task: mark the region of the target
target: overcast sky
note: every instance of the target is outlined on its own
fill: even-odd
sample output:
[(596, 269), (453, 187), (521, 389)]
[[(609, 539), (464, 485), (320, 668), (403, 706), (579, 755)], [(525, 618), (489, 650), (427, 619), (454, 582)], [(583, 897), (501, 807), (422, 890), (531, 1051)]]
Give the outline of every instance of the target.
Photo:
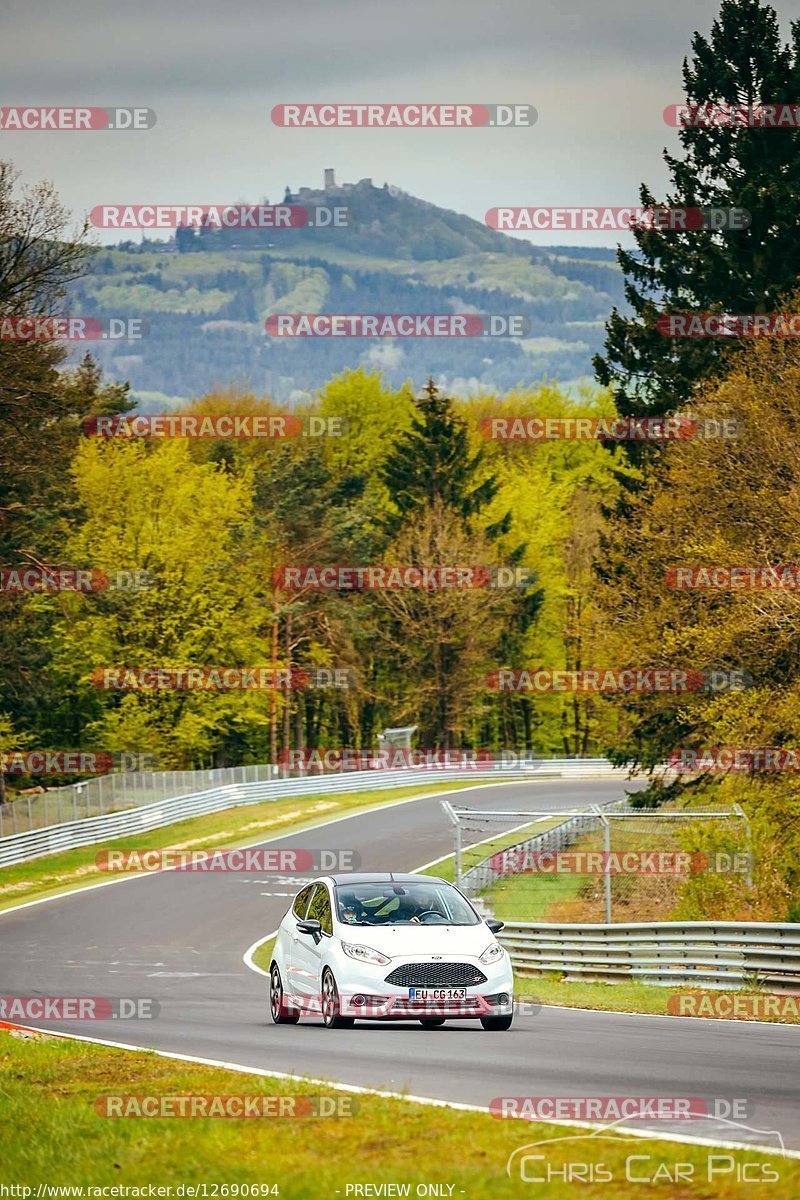
[[(2, 0), (0, 7), (1, 105), (137, 105), (155, 109), (159, 122), (151, 131), (78, 133), (0, 132), (0, 157), (12, 159), (27, 179), (50, 178), (76, 216), (101, 203), (205, 203), (282, 198), (284, 186), (320, 185), (324, 167), (335, 167), (338, 181), (388, 181), (420, 197), (481, 219), (496, 205), (623, 205), (636, 202), (642, 179), (659, 194), (666, 182), (660, 151), (677, 145), (676, 133), (663, 123), (664, 106), (681, 100), (681, 66), (695, 28), (707, 33), (720, 5), (714, 0), (672, 0), (664, 4), (609, 0), (317, 0), (278, 4), (271, 0), (196, 0), (181, 6), (158, 0)], [(294, 101), (531, 103), (540, 113), (531, 129), (434, 130), (281, 129), (270, 124), (272, 105)], [(614, 243), (613, 234), (537, 234), (537, 242)], [(778, 4), (784, 38), (800, 12), (800, 0)]]

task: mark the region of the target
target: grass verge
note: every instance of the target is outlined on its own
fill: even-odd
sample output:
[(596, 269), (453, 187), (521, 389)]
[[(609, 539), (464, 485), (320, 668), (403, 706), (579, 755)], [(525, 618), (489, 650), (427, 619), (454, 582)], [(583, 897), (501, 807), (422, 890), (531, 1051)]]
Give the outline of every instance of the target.
[(344, 816), (362, 809), (426, 794), (485, 785), (486, 781), (452, 781), (429, 785), (419, 785), (387, 790), (380, 789), (359, 793), (289, 797), (276, 801), (268, 801), (194, 818), (130, 837), (68, 851), (0, 869), (0, 910), (28, 900), (69, 891), (120, 876), (97, 868), (96, 858), (103, 849), (111, 848), (124, 850), (149, 849), (190, 849), (231, 848), (258, 841), (258, 835), (271, 836), (301, 830), (309, 824)]
[[(667, 1006), (670, 997), (682, 995), (709, 996), (712, 1002), (718, 1001), (722, 995), (740, 997), (746, 1000), (756, 997), (773, 999), (775, 995), (754, 989), (740, 989), (733, 992), (704, 991), (697, 988), (676, 986), (666, 987), (635, 983), (569, 982), (559, 978), (515, 975), (515, 991), (543, 1004), (628, 1013), (639, 1013), (655, 1015), (669, 1015)], [(779, 1013), (757, 1017), (730, 1015), (732, 1019), (757, 1021), (769, 1023), (800, 1024), (800, 996), (790, 996)]]
[[(588, 1130), (496, 1119), (491, 1116), (365, 1095), (355, 1096), (318, 1085), (254, 1076), (133, 1052), (44, 1037), (26, 1038), (0, 1031), (0, 1068), (3, 1096), (0, 1124), (4, 1146), (0, 1180), (36, 1190), (39, 1185), (89, 1188), (167, 1186), (199, 1186), (196, 1196), (278, 1195), (284, 1200), (318, 1200), (322, 1196), (355, 1195), (353, 1185), (409, 1184), (409, 1193), (372, 1191), (359, 1194), (418, 1194), (419, 1185), (445, 1185), (436, 1195), (492, 1200), (532, 1194), (530, 1183), (506, 1176), (508, 1156), (522, 1145), (565, 1136), (571, 1140), (533, 1149), (545, 1159), (528, 1166), (537, 1173), (562, 1171), (566, 1162), (589, 1164), (597, 1177), (579, 1185), (580, 1195), (591, 1200), (626, 1200), (642, 1190), (630, 1177), (655, 1179), (646, 1194), (656, 1198), (737, 1200), (758, 1193), (782, 1200), (800, 1195), (800, 1162), (750, 1150), (724, 1151), (657, 1140), (593, 1138)], [(109, 1117), (97, 1114), (99, 1097), (121, 1095), (164, 1097), (233, 1096), (310, 1097), (325, 1094), (351, 1114), (326, 1117), (223, 1118)], [(556, 1175), (547, 1188), (548, 1200), (574, 1200), (577, 1185)], [(742, 1180), (745, 1162), (750, 1180), (763, 1179), (765, 1192)], [(677, 1191), (673, 1179), (679, 1163), (684, 1176)], [(277, 1185), (277, 1193), (241, 1189)], [(345, 1039), (351, 1031), (325, 1035)]]
[(262, 970), (268, 972), (270, 967), (272, 951), (275, 943), (275, 937), (271, 937), (265, 942), (261, 943), (253, 954), (252, 959), (253, 963)]

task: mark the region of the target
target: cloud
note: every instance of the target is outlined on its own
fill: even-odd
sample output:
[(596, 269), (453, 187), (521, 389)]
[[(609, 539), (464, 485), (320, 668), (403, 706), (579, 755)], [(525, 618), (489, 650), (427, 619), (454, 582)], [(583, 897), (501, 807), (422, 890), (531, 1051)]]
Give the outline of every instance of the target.
[[(669, 5), (643, 5), (627, 0), (567, 0), (558, 4), (527, 0), (414, 0), (376, 5), (373, 0), (309, 0), (301, 6), (254, 0), (221, 6), (217, 0), (196, 0), (184, 10), (153, 0), (122, 8), (102, 0), (4, 0), (0, 24), (0, 66), (5, 104), (115, 104), (148, 106), (158, 113), (158, 126), (148, 133), (0, 133), (0, 155), (11, 157), (29, 179), (52, 177), (65, 202), (79, 214), (99, 202), (227, 202), (233, 197), (278, 197), (285, 185), (318, 185), (324, 166), (335, 166), (340, 181), (371, 177), (480, 219), (495, 204), (624, 204), (637, 201), (639, 181), (646, 180), (658, 194), (666, 182), (660, 150), (677, 147), (676, 133), (662, 124), (662, 109), (681, 98), (681, 64), (697, 27), (707, 33), (718, 10), (717, 0), (673, 0)], [(540, 118), (531, 130), (285, 130), (270, 125), (271, 106), (291, 100), (508, 102), (535, 104)], [(785, 37), (789, 18), (800, 16), (800, 0), (781, 5)]]

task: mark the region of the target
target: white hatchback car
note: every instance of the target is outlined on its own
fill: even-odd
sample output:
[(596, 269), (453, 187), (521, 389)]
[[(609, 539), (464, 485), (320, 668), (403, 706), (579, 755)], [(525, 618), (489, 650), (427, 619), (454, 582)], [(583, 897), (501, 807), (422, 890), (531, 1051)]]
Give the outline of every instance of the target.
[(326, 1026), (343, 1028), (361, 1020), (418, 1020), (426, 1029), (440, 1026), (448, 1019), (478, 1018), (485, 1030), (508, 1030), (513, 1019), (513, 975), (509, 956), (494, 936), (503, 922), (482, 919), (462, 893), (442, 879), (422, 875), (383, 873), (330, 875), (302, 888), (282, 921), (276, 938), (270, 970), (270, 1012), (275, 1024), (295, 1023), (301, 1015), (320, 1013)]

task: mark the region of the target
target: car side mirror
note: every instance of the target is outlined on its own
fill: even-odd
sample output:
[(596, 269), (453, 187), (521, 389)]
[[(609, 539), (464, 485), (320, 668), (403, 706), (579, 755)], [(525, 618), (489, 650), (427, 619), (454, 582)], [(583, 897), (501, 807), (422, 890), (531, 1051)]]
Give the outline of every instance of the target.
[(322, 928), (321, 923), (317, 920), (309, 919), (311, 920), (301, 920), (297, 922), (297, 928), (299, 933), (312, 936), (316, 944), (321, 940), (322, 932)]
[(504, 922), (494, 918), (486, 918), (485, 923), (491, 931), (496, 934), (504, 928)]

